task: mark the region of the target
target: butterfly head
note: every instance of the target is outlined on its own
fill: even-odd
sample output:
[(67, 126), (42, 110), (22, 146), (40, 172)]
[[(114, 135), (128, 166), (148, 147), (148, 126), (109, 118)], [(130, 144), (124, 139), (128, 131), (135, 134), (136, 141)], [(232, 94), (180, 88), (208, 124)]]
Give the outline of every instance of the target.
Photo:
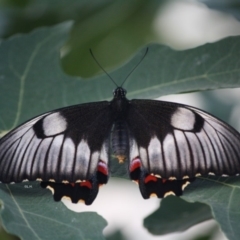
[(118, 87), (113, 91), (113, 95), (115, 99), (121, 99), (126, 97), (127, 92), (124, 88), (120, 87)]

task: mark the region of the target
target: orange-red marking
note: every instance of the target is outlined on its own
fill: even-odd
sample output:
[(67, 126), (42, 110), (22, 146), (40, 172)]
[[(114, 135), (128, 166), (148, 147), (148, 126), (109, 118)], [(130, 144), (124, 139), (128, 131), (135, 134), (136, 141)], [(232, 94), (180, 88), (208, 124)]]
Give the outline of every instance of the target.
[(98, 164), (98, 166), (97, 171), (98, 171), (104, 174), (104, 175), (108, 175), (108, 169), (106, 163), (104, 163), (104, 162), (100, 160)]
[(148, 175), (145, 179), (144, 182), (147, 183), (150, 181), (154, 181), (155, 183), (157, 181), (157, 177), (156, 177), (152, 175)]
[(130, 167), (130, 172), (132, 172), (138, 168), (142, 167), (141, 166), (141, 163), (139, 159), (137, 158), (133, 160)]
[(85, 181), (87, 182), (81, 182), (80, 185), (82, 187), (86, 186), (87, 187), (90, 189), (92, 188), (92, 185), (90, 181)]

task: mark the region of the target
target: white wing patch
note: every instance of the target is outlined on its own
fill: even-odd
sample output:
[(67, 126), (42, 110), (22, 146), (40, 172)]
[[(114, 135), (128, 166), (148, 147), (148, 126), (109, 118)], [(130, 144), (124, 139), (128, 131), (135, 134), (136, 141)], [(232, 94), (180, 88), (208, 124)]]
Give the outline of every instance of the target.
[(67, 122), (65, 118), (58, 112), (56, 112), (46, 116), (43, 120), (43, 129), (45, 136), (50, 136), (58, 134), (64, 132), (67, 128)]
[[(180, 157), (179, 162), (180, 165), (179, 170), (183, 176), (187, 174), (192, 167), (191, 156), (189, 149), (188, 141), (187, 143), (186, 137), (182, 131), (178, 130), (174, 130), (174, 134), (176, 139), (177, 145), (179, 152)], [(176, 161), (175, 159), (174, 161)]]
[(192, 111), (185, 108), (179, 107), (173, 114), (171, 118), (171, 125), (175, 128), (183, 130), (190, 130), (194, 129), (195, 120), (195, 116), (193, 112)]
[(58, 168), (58, 164), (59, 164), (57, 160), (55, 159), (59, 159), (60, 152), (61, 148), (58, 146), (61, 146), (64, 140), (64, 139), (63, 135), (59, 135), (57, 136), (56, 136), (51, 144), (51, 147), (48, 154), (48, 159), (46, 169), (48, 169), (49, 172), (54, 173)]
[(96, 151), (92, 153), (91, 156), (91, 160), (89, 164), (89, 171), (90, 175), (94, 173), (95, 172), (98, 165), (100, 153), (97, 151)]
[(73, 171), (73, 165), (69, 163), (72, 163), (74, 158), (75, 152), (75, 146), (71, 138), (66, 138), (64, 141), (62, 151), (62, 158), (60, 170), (63, 175), (68, 176), (66, 175), (71, 175)]
[(107, 143), (104, 143), (101, 150), (100, 155), (100, 160), (101, 160), (107, 164), (108, 164), (108, 158), (109, 160), (108, 151)]
[(164, 158), (166, 166), (166, 168), (170, 174), (170, 175), (174, 176), (176, 174), (174, 174), (178, 169), (177, 152), (177, 151), (174, 139), (172, 134), (168, 134), (165, 138), (163, 142), (163, 146)]
[(140, 158), (143, 165), (145, 169), (148, 169), (148, 159), (147, 150), (145, 148), (141, 147), (139, 149)]
[(76, 158), (76, 165), (80, 166), (82, 167), (78, 169), (79, 174), (81, 177), (81, 179), (85, 179), (88, 171), (88, 169), (90, 158), (90, 153), (91, 155), (90, 149), (87, 143), (83, 138), (79, 144), (78, 143)]
[(134, 159), (139, 156), (138, 146), (135, 139), (131, 139), (130, 144), (131, 144), (130, 149), (130, 161)]
[(148, 146), (149, 161), (150, 167), (150, 172), (155, 172), (156, 168), (158, 171), (162, 166), (161, 167), (162, 157), (161, 144), (158, 138), (155, 136), (156, 137), (152, 137)]

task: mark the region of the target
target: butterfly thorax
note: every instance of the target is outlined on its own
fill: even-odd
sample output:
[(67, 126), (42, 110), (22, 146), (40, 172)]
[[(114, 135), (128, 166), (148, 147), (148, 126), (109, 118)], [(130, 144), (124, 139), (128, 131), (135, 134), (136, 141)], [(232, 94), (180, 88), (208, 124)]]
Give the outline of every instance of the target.
[(114, 99), (115, 98), (125, 98), (126, 96), (127, 91), (121, 87), (117, 87), (113, 92)]
[(111, 100), (111, 105), (114, 122), (113, 127), (111, 133), (111, 144), (113, 153), (120, 163), (124, 162), (124, 161), (127, 157), (129, 153), (129, 136), (128, 127), (126, 121), (126, 117), (128, 112), (129, 102), (127, 98), (126, 97), (126, 90), (120, 87), (117, 87), (113, 93), (114, 97), (112, 101)]
[(110, 104), (111, 106), (111, 111), (113, 115), (114, 120), (124, 119), (127, 113), (129, 105), (129, 102), (127, 98), (126, 97), (126, 90), (121, 87), (117, 87), (114, 91), (113, 93), (114, 97)]

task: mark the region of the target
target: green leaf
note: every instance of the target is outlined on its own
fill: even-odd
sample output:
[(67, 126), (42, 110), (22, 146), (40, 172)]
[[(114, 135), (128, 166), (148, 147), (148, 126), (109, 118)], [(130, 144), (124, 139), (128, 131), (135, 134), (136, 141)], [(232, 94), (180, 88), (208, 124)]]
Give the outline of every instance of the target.
[(14, 185), (0, 185), (1, 207), (1, 217), (4, 227), (9, 231), (25, 240), (55, 239), (62, 240), (70, 239), (95, 240), (101, 240), (105, 239), (102, 234), (102, 230), (107, 224), (105, 220), (97, 214), (88, 212), (79, 214), (70, 211), (61, 203), (56, 203), (49, 198), (50, 192), (40, 188), (39, 183), (31, 183), (22, 183)]
[(162, 235), (171, 233), (184, 231), (193, 226), (204, 221), (208, 220), (212, 218), (211, 212), (209, 206), (201, 203), (189, 203), (180, 198), (172, 196), (168, 196), (170, 197), (164, 198), (161, 202), (160, 207), (156, 211), (146, 218), (144, 220), (144, 225), (148, 230), (150, 232), (155, 235)]
[(217, 221), (223, 231), (230, 240), (238, 240), (240, 235), (239, 223), (240, 221), (239, 203), (240, 191), (240, 181), (239, 177), (212, 177), (201, 177), (199, 178), (187, 188), (183, 197), (185, 199), (189, 201), (199, 201), (207, 204), (211, 207), (213, 216)]
[[(53, 27), (39, 29), (29, 34), (16, 36), (1, 42), (0, 51), (0, 136), (24, 121), (46, 111), (61, 107), (84, 102), (111, 99), (111, 95), (114, 85), (105, 74), (91, 79), (85, 79), (67, 76), (61, 69), (59, 59), (60, 48), (67, 39), (71, 24), (67, 23)], [(239, 65), (240, 41), (239, 37), (233, 37), (211, 44), (207, 44), (197, 48), (185, 51), (174, 51), (167, 47), (154, 44), (149, 45), (149, 52), (141, 64), (132, 74), (124, 85), (127, 90), (129, 99), (134, 97), (151, 98), (167, 94), (202, 90), (229, 87), (240, 87), (239, 72)], [(226, 205), (238, 190), (234, 190), (234, 194), (225, 189), (230, 187), (221, 184), (223, 196), (219, 197), (214, 201), (207, 201), (211, 206), (214, 215), (229, 238), (234, 239), (239, 236), (238, 228), (235, 223), (240, 221), (237, 211), (237, 204)], [(11, 186), (13, 199), (26, 198), (25, 204), (21, 205), (25, 211), (33, 211), (28, 209), (34, 198), (38, 197), (36, 201), (41, 201), (46, 205), (41, 205), (41, 209), (51, 210), (55, 205), (59, 211), (51, 216), (58, 220), (64, 209), (52, 201), (49, 193), (47, 198), (40, 193), (25, 194), (29, 197), (17, 195), (18, 190)], [(146, 50), (145, 46), (139, 53), (125, 65), (109, 74), (120, 84), (139, 61)], [(198, 191), (191, 193), (191, 200), (206, 202), (207, 197), (212, 196), (211, 184), (209, 189), (205, 187), (209, 185), (209, 179), (197, 180), (200, 189), (204, 189), (200, 197)], [(119, 167), (117, 161), (112, 161), (113, 176), (126, 177), (126, 172), (123, 166)], [(9, 231), (14, 232), (16, 222), (11, 223), (7, 214), (1, 218)], [(3, 213), (11, 210), (6, 203), (6, 196), (10, 194), (6, 190), (0, 194), (4, 207)], [(102, 220), (96, 220), (101, 226), (98, 231), (103, 228)], [(47, 199), (54, 205), (46, 204)], [(227, 225), (223, 220), (227, 217)], [(33, 206), (40, 207), (37, 203)], [(39, 230), (34, 228), (35, 233)], [(40, 225), (45, 223), (39, 221)], [(5, 185), (1, 187), (2, 191)]]

